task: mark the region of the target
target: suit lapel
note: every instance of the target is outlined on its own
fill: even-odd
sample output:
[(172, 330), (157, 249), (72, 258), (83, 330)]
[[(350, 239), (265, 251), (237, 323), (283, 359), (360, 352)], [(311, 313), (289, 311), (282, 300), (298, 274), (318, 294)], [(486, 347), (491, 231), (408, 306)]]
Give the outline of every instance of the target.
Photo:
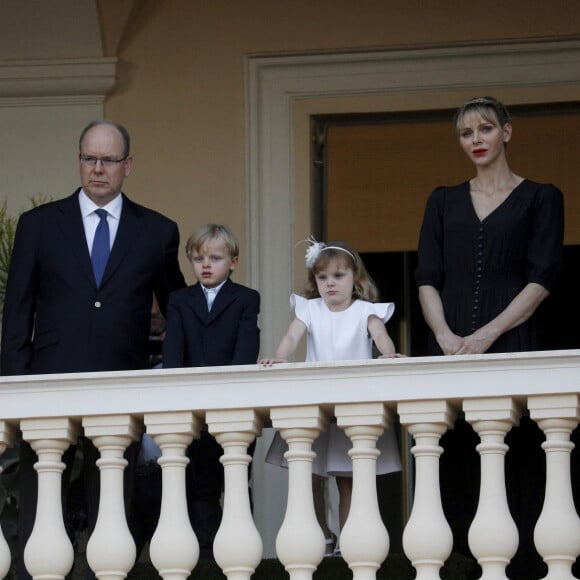
[(209, 316), (207, 305), (207, 301), (200, 283), (197, 283), (190, 288), (190, 298), (188, 302), (189, 305), (199, 320), (205, 324)]
[(59, 226), (67, 242), (68, 248), (72, 249), (80, 265), (82, 273), (95, 285), (95, 281), (88, 247), (78, 198), (80, 188), (72, 195), (62, 200), (59, 205), (60, 213), (60, 221)]
[(229, 278), (218, 293), (213, 303), (207, 322), (209, 324), (227, 308), (236, 297), (235, 285)]
[(203, 291), (201, 284), (197, 283), (191, 287), (189, 305), (197, 317), (206, 325), (210, 324), (235, 300), (236, 296), (235, 285), (228, 279), (217, 295), (213, 303), (211, 311), (208, 312), (207, 304), (207, 300)]

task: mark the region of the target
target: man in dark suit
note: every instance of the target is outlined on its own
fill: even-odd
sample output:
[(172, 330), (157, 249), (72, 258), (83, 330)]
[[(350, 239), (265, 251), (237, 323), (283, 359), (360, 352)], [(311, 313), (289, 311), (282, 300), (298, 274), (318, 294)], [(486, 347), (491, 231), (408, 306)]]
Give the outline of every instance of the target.
[[(224, 225), (206, 224), (190, 237), (186, 246), (187, 257), (191, 262), (198, 283), (171, 294), (167, 312), (167, 329), (163, 349), (163, 367), (192, 367), (255, 364), (259, 353), (259, 330), (257, 321), (261, 297), (257, 291), (232, 282), (230, 276), (238, 262), (239, 248), (234, 234)], [(219, 460), (223, 450), (207, 431), (202, 431), (201, 436), (191, 444), (188, 450), (190, 461), (188, 468), (188, 505), (191, 521), (200, 545), (200, 558), (211, 558), (213, 541), (220, 525), (222, 512), (220, 502), (223, 485), (223, 467)]]
[[(121, 193), (124, 180), (131, 172), (134, 163), (130, 151), (130, 137), (125, 128), (107, 121), (95, 121), (84, 128), (79, 140), (79, 154), (81, 187), (70, 197), (43, 205), (23, 214), (18, 223), (7, 286), (3, 317), (0, 371), (4, 375), (146, 369), (149, 365), (148, 343), (153, 295), (164, 313), (170, 292), (186, 285), (178, 264), (179, 233), (175, 223), (162, 215), (133, 202)], [(24, 441), (21, 450), (21, 492), (20, 541), (22, 549), (31, 531), (36, 507), (36, 478), (31, 467), (37, 456)], [(93, 462), (98, 454), (90, 442), (84, 441), (85, 462), (95, 469)], [(89, 527), (95, 524), (98, 499), (89, 498)], [(99, 263), (91, 259), (100, 252)]]

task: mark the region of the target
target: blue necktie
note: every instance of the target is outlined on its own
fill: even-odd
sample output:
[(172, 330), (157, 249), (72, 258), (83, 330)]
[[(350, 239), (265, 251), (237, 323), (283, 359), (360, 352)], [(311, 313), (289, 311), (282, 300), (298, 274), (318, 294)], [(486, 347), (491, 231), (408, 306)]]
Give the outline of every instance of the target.
[(96, 230), (91, 253), (91, 258), (95, 279), (98, 287), (99, 286), (107, 263), (110, 251), (110, 239), (109, 228), (107, 220), (107, 211), (103, 209), (99, 209), (94, 211), (99, 216), (100, 220)]

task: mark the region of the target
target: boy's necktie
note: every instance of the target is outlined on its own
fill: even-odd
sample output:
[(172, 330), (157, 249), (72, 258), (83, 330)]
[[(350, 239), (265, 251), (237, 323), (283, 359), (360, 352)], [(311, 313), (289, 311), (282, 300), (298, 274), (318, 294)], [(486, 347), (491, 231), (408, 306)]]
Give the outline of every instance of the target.
[(98, 287), (101, 281), (108, 259), (110, 251), (110, 237), (109, 228), (107, 220), (107, 211), (103, 209), (98, 209), (94, 212), (99, 216), (100, 221), (96, 229), (91, 254), (91, 258), (95, 279)]

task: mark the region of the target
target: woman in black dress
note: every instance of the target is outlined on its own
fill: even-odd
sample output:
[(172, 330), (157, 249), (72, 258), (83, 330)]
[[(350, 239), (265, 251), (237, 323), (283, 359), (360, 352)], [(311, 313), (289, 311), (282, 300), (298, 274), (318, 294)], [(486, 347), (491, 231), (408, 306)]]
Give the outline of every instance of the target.
[(536, 350), (537, 344), (531, 317), (553, 286), (560, 269), (563, 240), (563, 201), (561, 192), (553, 185), (536, 183), (518, 176), (509, 167), (506, 156), (506, 147), (511, 137), (512, 127), (506, 109), (495, 99), (485, 97), (474, 99), (463, 105), (456, 117), (456, 126), (461, 146), (476, 167), (476, 177), (455, 187), (441, 187), (434, 190), (428, 201), (419, 241), (419, 265), (415, 275), (425, 319), (432, 331), (430, 354), (456, 354)]
[[(554, 185), (536, 183), (515, 174), (508, 165), (506, 148), (513, 132), (509, 114), (501, 103), (491, 97), (478, 97), (467, 102), (459, 109), (455, 119), (460, 146), (475, 166), (476, 174), (471, 180), (453, 187), (439, 187), (429, 196), (420, 235), (418, 253), (419, 263), (415, 274), (424, 317), (431, 330), (428, 348), (430, 354), (454, 355), (538, 350), (538, 345), (533, 323), (533, 314), (554, 286), (561, 266), (563, 239), (563, 195)], [(540, 578), (543, 565), (533, 546), (533, 527), (542, 507), (545, 475), (544, 456), (540, 444), (543, 438), (537, 426), (527, 418), (522, 418), (521, 426), (508, 435), (509, 451), (506, 460), (506, 476), (508, 480), (508, 501), (520, 533), (520, 548), (511, 565), (512, 578)], [(442, 438), (441, 484), (444, 509), (454, 532), (455, 550), (467, 552), (467, 532), (476, 510), (479, 482), (479, 458), (474, 448), (479, 439), (464, 421), (458, 420), (456, 427)]]

